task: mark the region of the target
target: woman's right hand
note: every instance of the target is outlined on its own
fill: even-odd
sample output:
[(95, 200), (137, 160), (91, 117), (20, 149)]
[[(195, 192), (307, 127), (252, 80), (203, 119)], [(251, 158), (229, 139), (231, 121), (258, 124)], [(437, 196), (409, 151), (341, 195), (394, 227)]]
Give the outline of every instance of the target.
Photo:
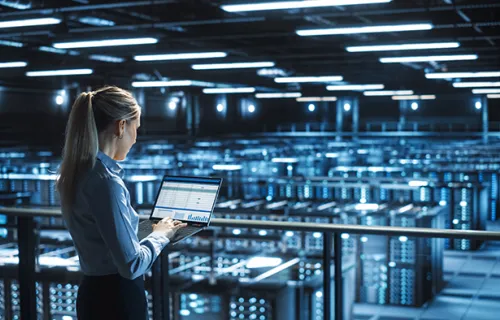
[(187, 224), (177, 220), (174, 220), (168, 216), (157, 223), (152, 225), (153, 229), (153, 232), (163, 232), (166, 237), (171, 240), (174, 236), (177, 230), (179, 230), (179, 229), (187, 226)]

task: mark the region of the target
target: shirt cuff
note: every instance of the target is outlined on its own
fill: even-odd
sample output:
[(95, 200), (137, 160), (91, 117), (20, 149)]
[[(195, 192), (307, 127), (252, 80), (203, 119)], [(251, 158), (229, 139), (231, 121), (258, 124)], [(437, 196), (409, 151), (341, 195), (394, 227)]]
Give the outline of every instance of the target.
[(164, 243), (164, 247), (165, 246), (170, 243), (170, 242), (169, 238), (165, 236), (164, 232), (158, 231), (154, 231), (156, 232), (152, 232), (148, 237), (151, 237), (160, 241), (161, 241), (163, 245)]
[(158, 232), (152, 232), (149, 236), (145, 238), (151, 240), (148, 242), (152, 243), (155, 250), (156, 256), (159, 256), (161, 252), (170, 242), (169, 238), (165, 236), (164, 232), (156, 231)]

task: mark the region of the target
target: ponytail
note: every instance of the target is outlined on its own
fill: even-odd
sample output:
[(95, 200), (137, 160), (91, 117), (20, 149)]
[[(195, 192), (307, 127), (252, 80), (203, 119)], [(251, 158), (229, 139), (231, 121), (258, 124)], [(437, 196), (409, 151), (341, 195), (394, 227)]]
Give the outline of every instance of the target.
[(76, 99), (71, 111), (66, 129), (65, 144), (63, 151), (63, 158), (60, 167), (60, 176), (55, 185), (61, 196), (61, 204), (64, 206), (72, 204), (74, 199), (76, 184), (81, 176), (95, 165), (96, 158), (99, 146), (98, 143), (98, 133), (92, 107), (92, 93), (83, 93)]
[(76, 192), (77, 184), (86, 172), (94, 167), (99, 147), (99, 133), (108, 129), (111, 124), (117, 121), (124, 120), (128, 121), (136, 119), (140, 116), (140, 108), (133, 96), (129, 92), (114, 86), (108, 86), (92, 92), (80, 94), (73, 105), (69, 117), (66, 130), (65, 142), (62, 160), (59, 171), (59, 176), (56, 182), (56, 188), (60, 195), (62, 207), (73, 205)]

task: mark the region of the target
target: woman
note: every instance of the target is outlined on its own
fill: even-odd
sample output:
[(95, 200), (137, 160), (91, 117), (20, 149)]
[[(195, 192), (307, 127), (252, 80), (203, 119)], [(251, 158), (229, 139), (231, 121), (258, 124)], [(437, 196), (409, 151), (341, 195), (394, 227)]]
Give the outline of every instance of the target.
[(57, 189), (60, 194), (63, 215), (79, 256), (81, 268), (84, 276), (78, 291), (77, 306), (77, 319), (121, 319), (147, 319), (147, 302), (145, 294), (143, 275), (149, 270), (155, 260), (177, 230), (185, 226), (183, 223), (166, 218), (153, 227), (153, 232), (139, 243), (137, 236), (138, 215), (131, 206), (129, 193), (122, 179), (124, 173), (117, 161), (125, 159), (130, 149), (136, 142), (137, 130), (140, 126), (140, 118), (141, 110), (136, 101), (130, 93), (117, 87), (105, 87), (96, 91), (81, 94), (76, 100), (72, 108), (66, 130), (66, 137)]

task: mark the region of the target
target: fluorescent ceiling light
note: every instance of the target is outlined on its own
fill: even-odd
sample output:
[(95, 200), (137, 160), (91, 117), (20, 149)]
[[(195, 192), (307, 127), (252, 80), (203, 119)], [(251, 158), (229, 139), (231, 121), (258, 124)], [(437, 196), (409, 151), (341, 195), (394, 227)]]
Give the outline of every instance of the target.
[(405, 95), (412, 95), (414, 92), (411, 90), (398, 90), (394, 91), (368, 91), (364, 92), (364, 95), (367, 96), (386, 96)]
[(301, 83), (320, 82), (331, 82), (342, 81), (344, 77), (340, 76), (319, 76), (315, 77), (313, 76), (311, 77), (284, 77), (276, 78), (273, 80), (277, 83)]
[(134, 60), (139, 61), (150, 61), (171, 60), (177, 60), (196, 59), (219, 58), (223, 58), (227, 56), (227, 53), (223, 52), (201, 52), (199, 53), (189, 53), (167, 54), (145, 55), (140, 55), (134, 56)]
[(31, 1), (28, 1), (23, 3), (23, 1), (15, 0), (17, 1), (7, 0), (2, 0), (1, 2), (0, 0), (0, 5), (1, 5), (19, 10), (26, 10), (32, 8), (32, 4)]
[(289, 261), (279, 265), (272, 269), (250, 280), (250, 282), (254, 282), (252, 283), (258, 282), (274, 275), (300, 262), (300, 258), (296, 258)]
[(300, 36), (311, 36), (334, 35), (354, 34), (373, 33), (396, 32), (410, 31), (425, 30), (430, 30), (433, 28), (433, 24), (425, 23), (423, 24), (412, 24), (394, 25), (372, 26), (355, 27), (339, 28), (317, 29), (309, 29), (297, 30), (296, 33)]
[(283, 259), (279, 258), (267, 257), (253, 257), (247, 262), (246, 267), (249, 269), (260, 268), (264, 268), (275, 267), (281, 264)]
[(403, 95), (401, 96), (394, 96), (393, 95), (392, 100), (435, 100), (437, 96), (433, 95)]
[(95, 54), (89, 56), (89, 59), (99, 61), (114, 63), (122, 63), (126, 60), (124, 58), (111, 56), (103, 55), (99, 55)]
[(487, 87), (500, 87), (500, 82), (456, 82), (458, 83), (453, 83), (453, 87), (458, 88), (468, 88)]
[(232, 171), (241, 170), (242, 168), (242, 166), (241, 165), (229, 164), (217, 164), (213, 165), (212, 169), (216, 171)]
[(61, 20), (56, 18), (38, 18), (34, 19), (17, 20), (7, 21), (0, 21), (0, 28), (5, 28), (24, 27), (33, 26), (60, 24)]
[(428, 181), (418, 180), (411, 180), (413, 181), (409, 181), (408, 184), (411, 187), (423, 187), (428, 186), (429, 182)]
[(258, 93), (254, 96), (257, 98), (260, 99), (264, 99), (283, 98), (296, 98), (301, 97), (302, 94), (299, 92), (289, 92), (287, 93)]
[(221, 9), (227, 12), (243, 12), (254, 11), (277, 10), (283, 10), (309, 8), (339, 6), (359, 5), (366, 4), (388, 3), (393, 0), (310, 0), (308, 1), (290, 1), (268, 2), (227, 5), (222, 5)]
[(374, 203), (360, 203), (355, 205), (355, 210), (377, 210), (379, 209), (379, 205)]
[(24, 45), (23, 43), (19, 42), (4, 40), (0, 40), (0, 45), (4, 46), (17, 47), (23, 47)]
[(38, 49), (39, 51), (48, 52), (59, 54), (66, 54), (67, 52), (67, 50), (59, 49), (51, 47), (45, 46), (40, 46)]
[(157, 176), (153, 175), (130, 175), (127, 180), (131, 182), (144, 182), (155, 181), (159, 178)]
[(205, 82), (188, 80), (174, 80), (172, 81), (140, 81), (132, 82), (132, 86), (135, 87), (177, 87), (198, 86), (212, 86), (213, 84)]
[(395, 63), (416, 62), (422, 62), (445, 61), (449, 61), (472, 60), (477, 60), (479, 55), (473, 54), (470, 55), (450, 55), (428, 56), (402, 57), (387, 57), (379, 59), (381, 63)]
[(155, 38), (145, 37), (147, 38), (139, 38), (117, 39), (102, 40), (84, 41), (70, 42), (58, 43), (54, 43), (53, 47), (61, 49), (78, 48), (104, 47), (113, 46), (136, 45), (149, 44), (154, 44), (159, 41)]
[(326, 153), (325, 156), (327, 158), (337, 158), (341, 155), (338, 153), (328, 152), (330, 153)]
[(21, 67), (25, 67), (27, 66), (27, 62), (24, 62), (18, 61), (16, 62), (0, 62), (0, 68), (10, 68)]
[(83, 18), (79, 18), (78, 21), (85, 24), (96, 26), (114, 26), (116, 22), (109, 20), (93, 17), (81, 17)]
[(328, 101), (337, 101), (337, 97), (303, 97), (295, 99), (298, 102), (311, 102)]
[(428, 79), (442, 79), (463, 78), (473, 78), (494, 77), (500, 77), (500, 71), (496, 71), (492, 72), (466, 72), (444, 73), (428, 73), (424, 76)]
[(255, 92), (255, 88), (251, 87), (241, 87), (239, 88), (211, 88), (203, 89), (203, 93), (208, 94), (214, 94), (233, 93), (251, 93)]
[(345, 48), (349, 52), (365, 52), (388, 51), (415, 50), (434, 49), (456, 48), (460, 47), (460, 43), (456, 42), (446, 42), (444, 43), (424, 43), (406, 44), (384, 45), (362, 46), (353, 46)]
[(500, 93), (500, 89), (492, 88), (486, 88), (482, 89), (474, 89), (472, 90), (474, 94), (493, 94)]
[(489, 99), (500, 99), (500, 94), (488, 94), (487, 97)]
[(272, 162), (275, 163), (297, 163), (298, 161), (298, 159), (296, 158), (288, 158), (284, 157), (286, 158), (272, 158)]
[(31, 77), (55, 76), (74, 75), (85, 75), (92, 74), (94, 70), (90, 69), (67, 69), (65, 70), (58, 70), (38, 71), (34, 71), (26, 72), (26, 76)]
[(332, 91), (355, 91), (374, 90), (379, 90), (384, 89), (384, 85), (380, 84), (367, 84), (365, 85), (333, 85), (327, 86), (327, 90)]
[(272, 62), (243, 62), (241, 63), (232, 63), (210, 64), (198, 64), (192, 65), (192, 69), (197, 70), (205, 70), (226, 69), (234, 69), (251, 68), (255, 68), (274, 67), (276, 63)]
[(413, 204), (409, 204), (407, 205), (402, 207), (397, 210), (398, 213), (404, 213), (409, 211), (413, 209), (414, 207), (414, 205)]

